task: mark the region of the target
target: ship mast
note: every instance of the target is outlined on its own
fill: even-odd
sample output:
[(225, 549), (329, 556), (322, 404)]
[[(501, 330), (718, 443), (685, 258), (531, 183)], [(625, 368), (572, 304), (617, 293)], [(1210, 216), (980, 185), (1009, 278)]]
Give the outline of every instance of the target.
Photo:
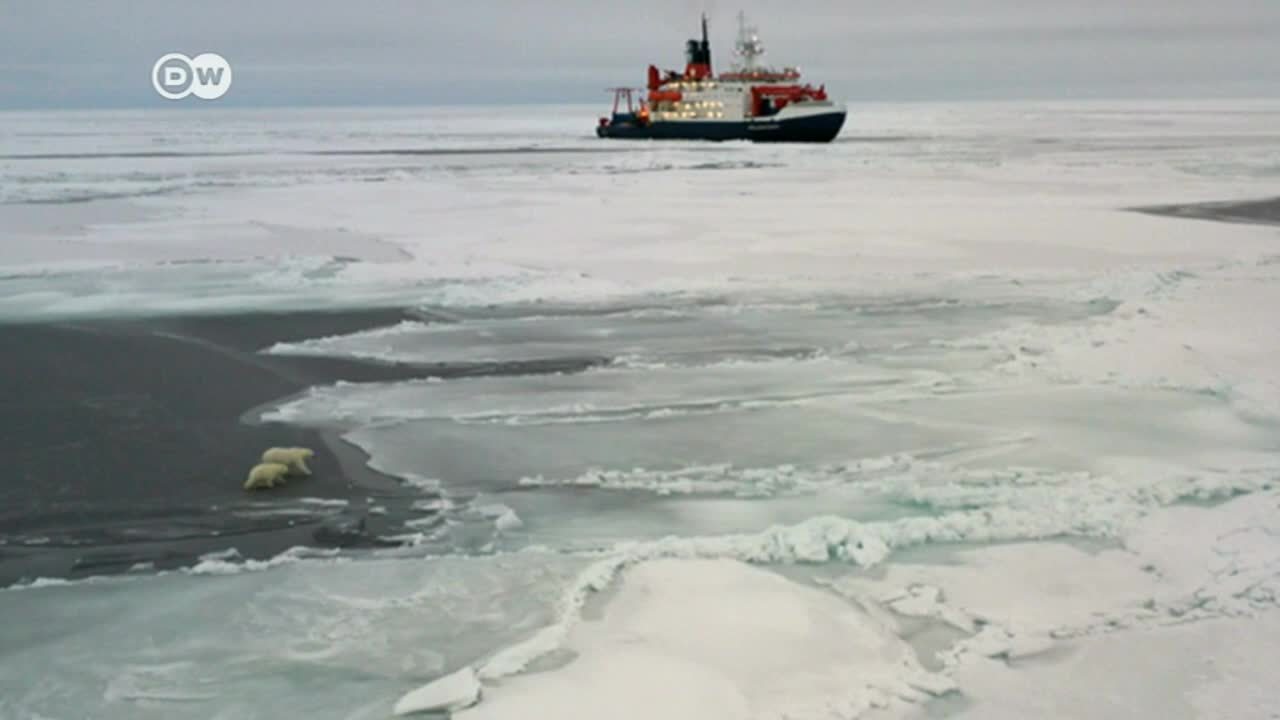
[[(744, 13), (739, 10), (738, 17), (739, 30), (737, 40), (735, 44), (735, 54), (742, 58), (741, 68), (745, 71), (751, 71), (755, 69), (756, 58), (763, 55), (765, 51), (764, 46), (758, 35), (758, 29), (754, 26), (748, 25)], [(704, 18), (704, 34), (705, 32), (705, 16)]]

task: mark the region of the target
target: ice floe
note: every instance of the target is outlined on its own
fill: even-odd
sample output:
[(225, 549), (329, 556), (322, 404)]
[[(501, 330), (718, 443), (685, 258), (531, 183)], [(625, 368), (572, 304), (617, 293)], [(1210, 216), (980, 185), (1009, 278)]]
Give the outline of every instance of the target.
[[(865, 568), (882, 563), (892, 552), (929, 543), (1002, 542), (1074, 536), (1117, 539), (1152, 512), (1179, 501), (1220, 499), (1272, 487), (1276, 471), (1249, 473), (1122, 481), (1098, 478), (1083, 482), (1078, 478), (1055, 478), (1049, 488), (1032, 482), (1023, 488), (988, 473), (977, 474), (988, 482), (969, 487), (946, 482), (930, 487), (909, 475), (906, 484), (916, 502), (938, 503), (944, 513), (876, 522), (862, 522), (833, 516), (815, 517), (793, 525), (777, 525), (757, 533), (699, 537), (668, 537), (655, 540), (619, 543), (585, 571), (563, 596), (561, 619), (519, 645), (503, 650), (479, 668), (482, 677), (495, 678), (521, 671), (536, 659), (557, 650), (580, 617), (582, 608), (592, 593), (608, 586), (620, 570), (643, 562), (667, 558), (700, 559), (732, 559), (753, 563), (817, 563), (842, 562)], [(959, 491), (970, 494), (964, 502), (956, 502)]]
[[(668, 717), (857, 717), (868, 709), (897, 709), (952, 691), (996, 704), (1021, 695), (1018, 681), (1006, 677), (1007, 691), (980, 678), (1006, 674), (1029, 659), (1117, 646), (1085, 644), (1118, 632), (1140, 633), (1139, 646), (1166, 642), (1155, 632), (1197, 621), (1280, 610), (1280, 521), (1275, 513), (1277, 493), (1273, 490), (1242, 496), (1215, 507), (1170, 506), (1171, 494), (1140, 494), (1146, 511), (1130, 514), (1124, 524), (1104, 529), (1124, 544), (1091, 550), (1061, 542), (968, 547), (939, 563), (891, 563), (883, 576), (854, 575), (822, 583), (835, 593), (830, 596), (736, 561), (779, 562), (832, 559), (832, 550), (830, 522), (765, 533), (756, 539), (678, 540), (632, 546), (585, 569), (563, 600), (561, 621), (492, 656), (478, 672), (485, 682), (506, 678), (467, 718), (512, 718), (529, 707), (553, 709), (557, 716)], [(948, 624), (966, 636), (940, 653), (944, 672), (927, 672), (900, 637), (892, 616), (928, 618)], [(511, 678), (543, 656), (568, 650), (573, 657), (560, 669)], [(871, 564), (915, 534), (885, 542), (881, 533), (879, 546), (863, 540), (866, 555), (841, 558)], [(591, 595), (612, 585), (619, 587), (598, 620), (581, 615)], [(847, 638), (840, 619), (853, 615), (857, 627), (881, 640)], [(999, 540), (1000, 532), (985, 531), (954, 540)], [(786, 635), (821, 628), (822, 641)], [(763, 670), (773, 661), (789, 663), (784, 674)], [(810, 602), (823, 609), (801, 611), (787, 604)], [(1169, 534), (1184, 527), (1196, 528), (1173, 539)], [(866, 648), (880, 647), (868, 666)], [(835, 670), (840, 681), (822, 679)], [(829, 605), (840, 595), (849, 603)], [(804, 657), (788, 659), (793, 648)]]
[(798, 584), (773, 573), (730, 560), (657, 560), (629, 568), (600, 620), (579, 623), (565, 638), (565, 647), (574, 658), (558, 669), (504, 680), (476, 708), (456, 714), (460, 720), (488, 720), (529, 717), (530, 713), (569, 720), (594, 718), (696, 720), (759, 718), (793, 718), (797, 720), (857, 716), (870, 708), (886, 708), (919, 702), (955, 689), (950, 680), (921, 669), (909, 646), (874, 616), (823, 591)]

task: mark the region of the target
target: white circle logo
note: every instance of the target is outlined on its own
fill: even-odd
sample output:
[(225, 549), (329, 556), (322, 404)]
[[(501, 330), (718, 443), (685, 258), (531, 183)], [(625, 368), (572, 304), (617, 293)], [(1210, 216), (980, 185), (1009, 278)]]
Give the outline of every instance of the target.
[(169, 53), (159, 58), (153, 66), (151, 76), (153, 87), (158, 94), (169, 100), (180, 100), (191, 95), (204, 100), (212, 100), (222, 97), (229, 89), (232, 82), (232, 70), (226, 59), (215, 53), (204, 53), (192, 58), (180, 53)]

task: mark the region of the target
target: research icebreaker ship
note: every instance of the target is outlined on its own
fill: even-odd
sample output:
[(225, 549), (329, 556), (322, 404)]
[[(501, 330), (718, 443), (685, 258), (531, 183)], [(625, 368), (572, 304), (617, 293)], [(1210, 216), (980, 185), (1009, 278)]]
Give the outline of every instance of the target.
[(844, 105), (830, 101), (824, 87), (800, 83), (800, 71), (794, 67), (770, 68), (757, 62), (765, 51), (756, 29), (747, 25), (741, 13), (735, 53), (739, 60), (729, 73), (713, 74), (706, 16), (702, 18), (702, 38), (687, 41), (687, 63), (683, 73), (649, 66), (647, 89), (615, 88), (612, 116), (600, 118), (596, 131), (600, 138), (738, 140), (785, 142), (829, 142), (837, 136), (847, 115)]

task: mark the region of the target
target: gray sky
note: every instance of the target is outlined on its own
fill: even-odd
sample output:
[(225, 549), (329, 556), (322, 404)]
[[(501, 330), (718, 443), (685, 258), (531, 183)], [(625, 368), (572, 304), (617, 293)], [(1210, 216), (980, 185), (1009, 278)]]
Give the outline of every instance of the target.
[(0, 108), (74, 108), (164, 106), (148, 80), (152, 63), (165, 52), (218, 52), (227, 58), (235, 72), (232, 90), (219, 105), (296, 105), (571, 102), (603, 102), (606, 85), (643, 85), (646, 64), (681, 67), (683, 41), (695, 33), (699, 11), (711, 13), (713, 54), (719, 67), (729, 63), (737, 9), (744, 9), (761, 28), (771, 62), (800, 65), (810, 81), (825, 82), (835, 96), (852, 101), (1124, 97), (1280, 97), (1280, 0), (793, 0), (785, 3), (771, 0), (547, 0), (257, 0), (117, 0), (110, 2), (55, 0), (0, 0)]

